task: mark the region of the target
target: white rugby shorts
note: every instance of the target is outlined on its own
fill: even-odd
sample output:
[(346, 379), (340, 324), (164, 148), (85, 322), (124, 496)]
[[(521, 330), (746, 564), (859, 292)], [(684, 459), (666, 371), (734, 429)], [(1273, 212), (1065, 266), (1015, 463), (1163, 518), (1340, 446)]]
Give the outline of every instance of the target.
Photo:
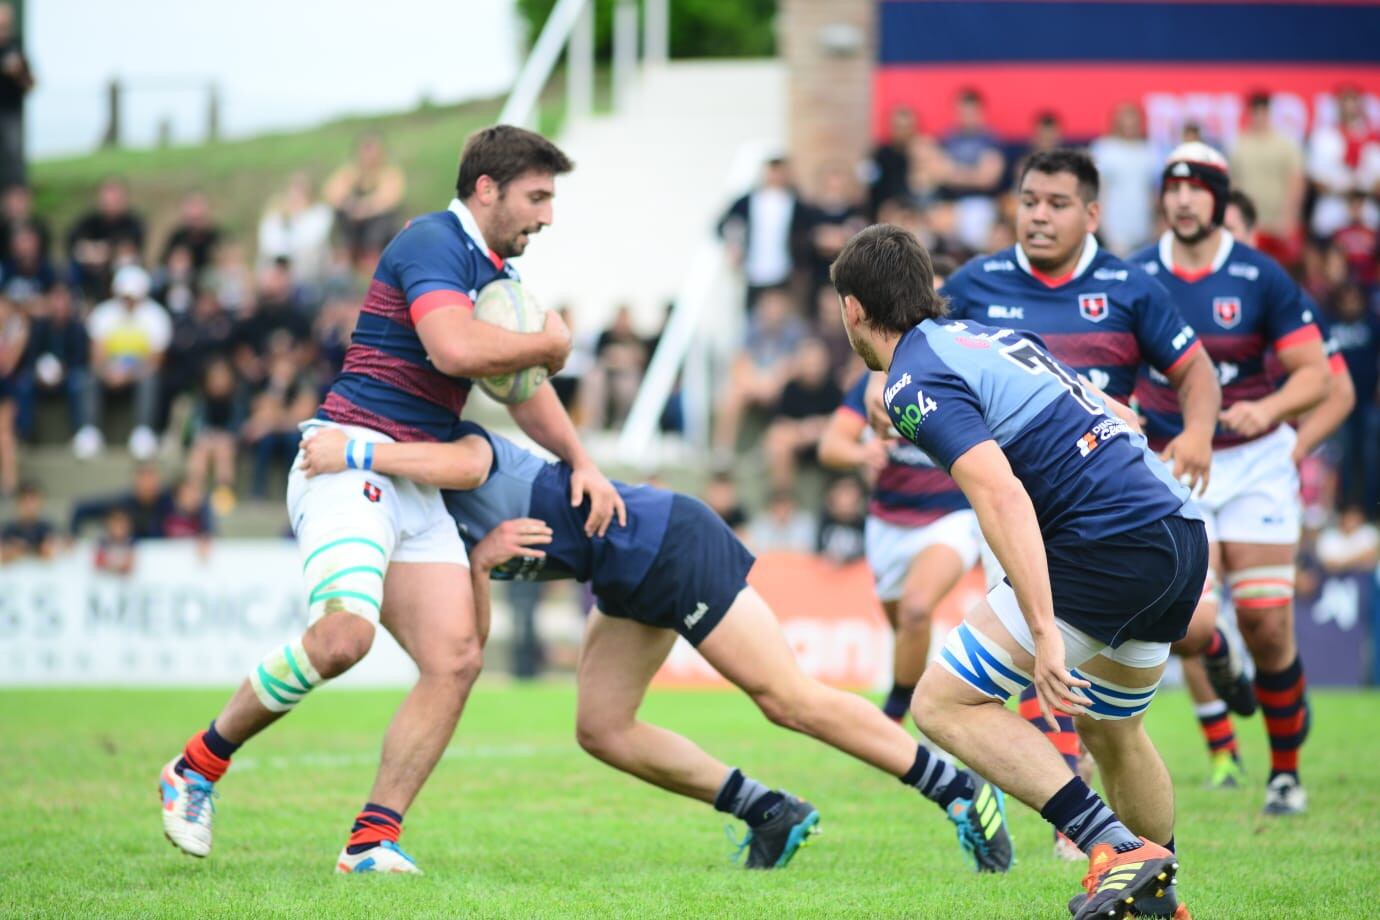
[(1210, 541), (1285, 545), (1298, 543), (1301, 523), (1300, 483), (1291, 455), (1298, 436), (1290, 425), (1281, 425), (1273, 432), (1250, 442), (1214, 451), (1208, 489), (1195, 500), (1203, 513)]
[(906, 526), (881, 520), (869, 515), (865, 524), (865, 546), (866, 558), (874, 576), (877, 596), (883, 602), (897, 601), (901, 597), (905, 579), (914, 560), (922, 551), (933, 545), (940, 544), (953, 548), (960, 557), (965, 571), (977, 561), (981, 539), (975, 512), (966, 509), (950, 513), (925, 526)]

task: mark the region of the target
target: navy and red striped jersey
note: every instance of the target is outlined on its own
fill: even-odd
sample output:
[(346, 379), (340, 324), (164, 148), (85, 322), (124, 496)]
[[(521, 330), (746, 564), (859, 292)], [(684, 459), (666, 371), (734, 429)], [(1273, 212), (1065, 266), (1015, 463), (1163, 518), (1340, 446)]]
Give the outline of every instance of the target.
[[(950, 513), (969, 508), (969, 502), (952, 478), (935, 464), (919, 447), (899, 439), (888, 451), (888, 462), (879, 473), (870, 498), (868, 514), (883, 521), (905, 527), (918, 527), (927, 525)], [(845, 395), (838, 411), (852, 413), (866, 420), (865, 395), (870, 373), (865, 371)]]
[(989, 256), (974, 257), (948, 280), (941, 292), (950, 299), (950, 318), (1035, 332), (1053, 356), (1078, 371), (1111, 397), (1123, 401), (1129, 399), (1143, 363), (1167, 373), (1199, 348), (1193, 325), (1184, 321), (1165, 288), (1139, 268), (1102, 249), (1090, 235), (1077, 266), (1064, 278), (1050, 278), (1031, 265), (1019, 244)]
[(411, 220), (383, 251), (364, 301), (340, 374), (336, 377), (316, 416), (339, 423), (366, 427), (401, 441), (451, 441), (471, 387), (470, 379), (445, 375), (432, 365), (414, 326), (424, 315), (438, 308), (454, 306), (471, 309), (480, 289), (498, 278), (517, 278), (515, 271), (487, 248), (470, 212), (457, 200), (445, 211), (433, 212)]
[[(1264, 398), (1277, 388), (1266, 363), (1271, 353), (1321, 338), (1313, 311), (1303, 302), (1300, 289), (1272, 258), (1222, 232), (1221, 246), (1209, 267), (1193, 274), (1174, 267), (1172, 260), (1172, 234), (1167, 232), (1160, 241), (1131, 257), (1168, 288), (1180, 312), (1197, 330), (1218, 371), (1224, 410), (1237, 402)], [(1184, 429), (1178, 401), (1164, 376), (1146, 371), (1137, 383), (1134, 395), (1147, 422), (1146, 435), (1157, 450)], [(1213, 448), (1229, 447), (1252, 440), (1219, 426), (1213, 437)]]

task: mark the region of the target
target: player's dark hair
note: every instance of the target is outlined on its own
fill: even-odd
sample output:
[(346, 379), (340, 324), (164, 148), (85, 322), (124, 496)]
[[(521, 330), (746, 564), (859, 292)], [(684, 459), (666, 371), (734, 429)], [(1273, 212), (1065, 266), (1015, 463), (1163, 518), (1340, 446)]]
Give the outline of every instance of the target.
[(1258, 211), (1252, 199), (1244, 192), (1238, 189), (1232, 189), (1228, 198), (1228, 204), (1236, 207), (1240, 213), (1243, 222), (1248, 230), (1254, 229), (1258, 219)]
[(950, 277), (958, 270), (958, 262), (951, 256), (943, 254), (933, 254), (931, 258), (933, 271), (935, 278), (943, 278), (947, 280)]
[(1255, 90), (1248, 97), (1247, 104), (1249, 109), (1268, 108), (1271, 106), (1271, 96), (1269, 92), (1265, 90)]
[(535, 132), (509, 125), (494, 125), (472, 134), (466, 142), (461, 154), (456, 185), (457, 197), (463, 200), (473, 195), (478, 179), (487, 175), (502, 189), (511, 181), (528, 172), (557, 175), (569, 172), (574, 168), (573, 162), (553, 143)]
[(910, 231), (890, 224), (877, 224), (864, 229), (848, 241), (831, 266), (830, 277), (839, 296), (854, 296), (861, 303), (865, 320), (873, 329), (903, 334), (923, 320), (944, 317), (948, 311), (947, 300), (934, 291), (934, 271), (929, 252)]
[(1099, 172), (1091, 156), (1084, 151), (1072, 148), (1057, 148), (1052, 150), (1034, 152), (1027, 158), (1017, 185), (1018, 190), (1026, 175), (1033, 171), (1052, 176), (1062, 173), (1072, 174), (1077, 181), (1079, 197), (1086, 204), (1097, 200), (1100, 187)]

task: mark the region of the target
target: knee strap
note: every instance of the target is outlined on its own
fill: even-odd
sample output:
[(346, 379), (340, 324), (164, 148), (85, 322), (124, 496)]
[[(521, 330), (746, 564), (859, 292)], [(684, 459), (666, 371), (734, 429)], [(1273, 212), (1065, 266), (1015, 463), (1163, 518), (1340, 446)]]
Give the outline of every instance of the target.
[(371, 536), (351, 535), (327, 540), (309, 552), (304, 562), (303, 570), (308, 592), (308, 622), (313, 623), (327, 613), (344, 612), (359, 616), (376, 625), (380, 619), (383, 585), (388, 559), (387, 543)]
[(1249, 567), (1228, 575), (1228, 583), (1233, 603), (1238, 609), (1249, 610), (1282, 606), (1292, 602), (1294, 595), (1295, 567), (1291, 565)]
[(307, 693), (324, 682), (312, 664), (300, 640), (282, 646), (269, 653), (250, 675), (250, 683), (259, 701), (269, 710), (275, 712), (286, 712), (295, 707)]
[(1083, 693), (1091, 702), (1087, 714), (1092, 718), (1102, 720), (1122, 720), (1138, 715), (1147, 709), (1157, 692), (1159, 681), (1149, 687), (1129, 688), (1071, 669), (1072, 676), (1089, 681), (1091, 687), (1083, 689)]
[(1003, 702), (1032, 682), (1032, 677), (1015, 666), (1010, 655), (998, 645), (980, 632), (970, 628), (966, 622), (950, 632), (940, 656), (940, 662), (949, 672), (981, 693)]

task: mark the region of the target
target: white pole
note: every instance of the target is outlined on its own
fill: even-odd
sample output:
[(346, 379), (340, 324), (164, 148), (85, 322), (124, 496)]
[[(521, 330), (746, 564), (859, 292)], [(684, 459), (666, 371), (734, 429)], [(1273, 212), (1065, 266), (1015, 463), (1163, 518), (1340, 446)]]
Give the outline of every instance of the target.
[(645, 64), (659, 65), (666, 63), (669, 57), (669, 0), (644, 0), (644, 24), (643, 55)]
[(637, 27), (638, 13), (636, 4), (630, 0), (618, 0), (614, 13), (613, 58), (612, 80), (614, 93), (614, 111), (621, 111), (627, 102), (636, 66), (637, 48)]
[(588, 0), (558, 0), (525, 62), (499, 116), (499, 123), (527, 126), (533, 122), (538, 98), (564, 47), (577, 18)]
[(589, 116), (593, 108), (594, 76), (594, 26), (593, 3), (585, 3), (577, 20), (567, 50), (567, 121)]

